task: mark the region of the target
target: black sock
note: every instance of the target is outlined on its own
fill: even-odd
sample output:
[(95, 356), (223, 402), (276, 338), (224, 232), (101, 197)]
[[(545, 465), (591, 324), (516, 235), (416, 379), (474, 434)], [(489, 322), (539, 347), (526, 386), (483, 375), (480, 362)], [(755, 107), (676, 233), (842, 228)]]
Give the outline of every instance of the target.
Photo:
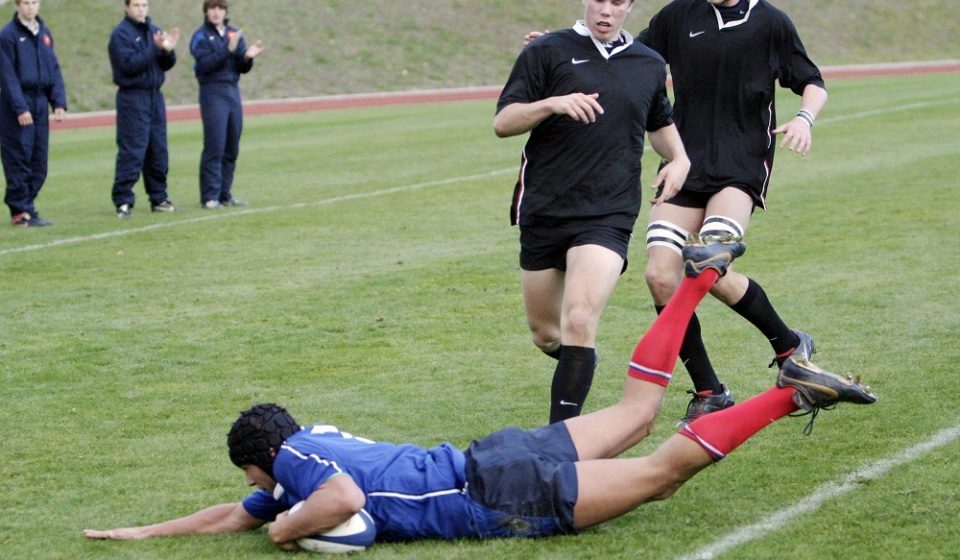
[(550, 424), (580, 415), (587, 395), (591, 386), (597, 362), (597, 354), (593, 348), (574, 346), (561, 346), (561, 353), (553, 378), (551, 390)]
[(562, 346), (558, 345), (554, 350), (548, 351), (542, 350), (544, 354), (556, 360), (559, 360), (561, 355)]
[(735, 304), (730, 307), (760, 330), (770, 343), (776, 355), (780, 355), (796, 347), (800, 343), (797, 335), (786, 326), (769, 301), (765, 292), (759, 284), (748, 278), (749, 282), (747, 290), (743, 297)]
[[(702, 339), (700, 323), (695, 312), (691, 317), (680, 349), (679, 356), (687, 371), (697, 393), (709, 390), (715, 393), (721, 393), (723, 389), (708, 356)], [(665, 306), (656, 305), (655, 308), (658, 315), (662, 312)]]

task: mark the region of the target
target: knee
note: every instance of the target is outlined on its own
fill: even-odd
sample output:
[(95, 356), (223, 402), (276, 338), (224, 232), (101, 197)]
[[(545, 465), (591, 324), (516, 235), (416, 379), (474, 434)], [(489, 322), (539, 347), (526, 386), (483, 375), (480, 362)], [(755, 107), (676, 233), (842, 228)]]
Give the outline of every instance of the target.
[(536, 347), (546, 354), (550, 354), (554, 352), (559, 348), (561, 343), (559, 329), (553, 326), (540, 325), (530, 324), (531, 340)]
[(563, 330), (564, 338), (567, 344), (580, 345), (591, 345), (596, 335), (596, 331), (598, 327), (600, 311), (586, 304), (579, 304), (573, 306), (566, 311), (563, 322)]
[(667, 263), (664, 259), (657, 259), (651, 258), (648, 261), (644, 277), (652, 296), (657, 303), (664, 304), (670, 297), (676, 289), (679, 282), (678, 268), (675, 263), (671, 262)]

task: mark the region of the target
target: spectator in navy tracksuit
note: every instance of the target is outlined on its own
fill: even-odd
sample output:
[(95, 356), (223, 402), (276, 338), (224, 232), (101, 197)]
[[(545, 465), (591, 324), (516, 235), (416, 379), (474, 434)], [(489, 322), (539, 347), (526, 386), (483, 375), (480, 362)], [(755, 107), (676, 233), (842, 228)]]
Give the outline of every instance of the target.
[(112, 198), (118, 217), (125, 218), (130, 216), (135, 203), (134, 186), (142, 175), (153, 212), (171, 212), (176, 209), (167, 196), (168, 157), (165, 101), (160, 89), (166, 74), (176, 63), (175, 47), (180, 35), (179, 27), (165, 33), (148, 18), (149, 0), (125, 0), (125, 16), (112, 32), (108, 47), (114, 82), (118, 87), (116, 98), (116, 141), (118, 149)]
[(242, 128), (242, 108), (238, 83), (240, 75), (252, 70), (253, 59), (264, 50), (259, 40), (248, 47), (240, 30), (227, 25), (227, 0), (205, 0), (203, 4), (205, 22), (193, 35), (190, 48), (196, 62), (194, 67), (199, 86), (199, 101), (204, 133), (204, 145), (200, 165), (200, 201), (203, 208), (211, 209), (242, 204), (232, 196), (231, 190)]
[(65, 88), (58, 61), (54, 51), (54, 39), (38, 14), (41, 0), (15, 0), (17, 10), (11, 22), (0, 30), (0, 153), (6, 181), (5, 202), (10, 209), (13, 225), (20, 227), (48, 226), (53, 223), (38, 217), (34, 202), (46, 179), (49, 137), (49, 103), (54, 109), (54, 118), (61, 121), (67, 107)]

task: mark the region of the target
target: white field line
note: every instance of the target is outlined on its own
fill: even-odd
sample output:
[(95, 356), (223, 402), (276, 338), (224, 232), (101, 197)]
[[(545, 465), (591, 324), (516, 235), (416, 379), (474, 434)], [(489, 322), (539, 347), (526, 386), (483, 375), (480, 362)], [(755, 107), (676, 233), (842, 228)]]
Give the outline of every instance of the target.
[(408, 192), (434, 187), (489, 178), (517, 172), (516, 166), (478, 174), (444, 179), (384, 189), (329, 198), (316, 201), (239, 210), (215, 210), (204, 216), (149, 225), (142, 227), (56, 240), (44, 243), (4, 249), (0, 250), (0, 256), (33, 251), (105, 239), (120, 237), (201, 222), (231, 218), (255, 214), (329, 205), (347, 201), (378, 197), (397, 193)]
[(960, 423), (938, 432), (928, 440), (858, 470), (838, 481), (834, 481), (823, 485), (811, 494), (792, 505), (775, 513), (765, 516), (765, 520), (741, 528), (690, 554), (678, 557), (678, 560), (706, 560), (715, 558), (739, 546), (761, 538), (785, 526), (796, 517), (816, 510), (827, 501), (838, 498), (857, 489), (862, 483), (880, 478), (894, 468), (911, 462), (936, 449), (952, 443), (960, 437)]

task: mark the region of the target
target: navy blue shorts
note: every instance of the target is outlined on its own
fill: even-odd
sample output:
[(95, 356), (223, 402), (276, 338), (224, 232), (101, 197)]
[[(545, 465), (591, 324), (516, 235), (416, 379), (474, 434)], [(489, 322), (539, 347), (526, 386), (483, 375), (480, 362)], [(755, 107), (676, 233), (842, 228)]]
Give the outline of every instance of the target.
[(532, 537), (563, 533), (575, 533), (573, 510), (578, 494), (578, 484), (575, 466), (578, 456), (565, 424), (561, 422), (526, 431), (513, 427), (499, 431), (485, 438), (473, 441), (466, 452), (466, 477), (470, 496), (480, 507), (474, 513), (478, 533), (481, 538), (513, 537)]
[(592, 221), (569, 223), (552, 226), (520, 226), (520, 265), (523, 270), (534, 271), (551, 269), (566, 270), (566, 255), (569, 248), (585, 245), (598, 245), (617, 253), (624, 261), (621, 274), (626, 271), (628, 247), (632, 232), (626, 229), (606, 225)]

